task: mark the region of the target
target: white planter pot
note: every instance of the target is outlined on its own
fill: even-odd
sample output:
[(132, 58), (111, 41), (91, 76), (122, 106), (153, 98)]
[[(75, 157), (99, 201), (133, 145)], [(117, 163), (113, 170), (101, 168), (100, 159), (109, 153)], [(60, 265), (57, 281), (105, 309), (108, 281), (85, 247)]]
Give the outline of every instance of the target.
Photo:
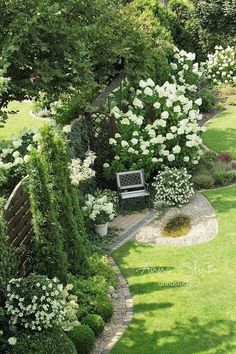
[(103, 237), (107, 235), (108, 231), (108, 223), (104, 224), (98, 225), (95, 225), (95, 229), (96, 233)]

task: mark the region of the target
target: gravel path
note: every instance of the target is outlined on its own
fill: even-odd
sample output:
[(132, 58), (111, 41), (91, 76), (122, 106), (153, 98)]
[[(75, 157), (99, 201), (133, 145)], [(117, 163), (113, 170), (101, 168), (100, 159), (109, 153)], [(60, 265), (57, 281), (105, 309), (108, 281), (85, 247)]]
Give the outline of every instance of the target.
[[(189, 203), (180, 209), (176, 208), (171, 208), (160, 218), (145, 226), (135, 235), (134, 240), (139, 242), (148, 243), (158, 244), (162, 245), (181, 246), (188, 246), (201, 243), (208, 242), (216, 236), (218, 232), (218, 225), (214, 210), (208, 200), (202, 195), (198, 193), (191, 199)], [(190, 217), (191, 223), (191, 230), (187, 235), (177, 238), (163, 237), (161, 233), (162, 226), (171, 218), (180, 214), (184, 214)]]
[(125, 279), (114, 260), (111, 257), (110, 261), (113, 268), (116, 271), (119, 283), (117, 287), (114, 289), (112, 297), (114, 301), (113, 302), (113, 309), (114, 311), (111, 319), (106, 325), (104, 330), (101, 335), (97, 338), (94, 349), (91, 354), (108, 354), (116, 343), (120, 338), (128, 326), (132, 318), (133, 312), (133, 303), (129, 289), (127, 283)]

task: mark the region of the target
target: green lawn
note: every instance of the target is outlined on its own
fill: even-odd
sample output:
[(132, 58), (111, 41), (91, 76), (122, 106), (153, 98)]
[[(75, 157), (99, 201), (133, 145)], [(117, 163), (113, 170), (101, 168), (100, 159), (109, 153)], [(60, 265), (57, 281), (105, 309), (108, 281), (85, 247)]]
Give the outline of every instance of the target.
[(222, 113), (212, 120), (207, 126), (207, 132), (203, 134), (203, 142), (210, 148), (218, 152), (224, 152), (229, 151), (233, 156), (236, 160), (236, 109), (232, 109)]
[(128, 242), (114, 253), (114, 257), (128, 280), (134, 301), (134, 317), (128, 329), (113, 350), (111, 354), (193, 354), (197, 353), (206, 354), (225, 354), (236, 353), (236, 314), (235, 310), (236, 296), (236, 186), (223, 189), (208, 191), (206, 195), (214, 207), (219, 221), (219, 234), (215, 239), (205, 244), (188, 247), (180, 247), (176, 248), (154, 245), (148, 245), (132, 242)]
[(0, 141), (3, 140), (7, 141), (11, 140), (12, 135), (16, 134), (23, 130), (25, 128), (33, 129), (34, 128), (39, 128), (46, 122), (42, 119), (38, 119), (31, 116), (30, 112), (32, 109), (32, 103), (29, 101), (25, 102), (13, 102), (9, 104), (8, 109), (14, 111), (19, 111), (15, 114), (10, 114), (8, 119), (4, 127), (0, 129)]

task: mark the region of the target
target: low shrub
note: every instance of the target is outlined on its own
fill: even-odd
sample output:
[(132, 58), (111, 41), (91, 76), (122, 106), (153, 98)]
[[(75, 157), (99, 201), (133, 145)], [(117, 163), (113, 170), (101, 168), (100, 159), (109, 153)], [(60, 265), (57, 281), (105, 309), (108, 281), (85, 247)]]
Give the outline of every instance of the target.
[(103, 301), (107, 301), (108, 297), (107, 295), (108, 291), (108, 285), (104, 276), (100, 275), (96, 275), (90, 277), (86, 279), (80, 278), (74, 278), (70, 277), (70, 282), (72, 282), (74, 286), (73, 288), (73, 292), (78, 298), (79, 307), (77, 311), (78, 318), (80, 320), (88, 314), (93, 313), (101, 314), (96, 312), (97, 304)]
[(215, 108), (218, 101), (216, 96), (212, 90), (206, 87), (202, 87), (204, 88), (199, 89), (197, 93), (197, 96), (202, 98), (202, 102), (201, 109), (202, 112), (210, 112)]
[(23, 332), (18, 334), (16, 344), (10, 349), (10, 354), (36, 354), (34, 353), (41, 354), (76, 354), (77, 352), (75, 347), (72, 341), (62, 330), (58, 329), (52, 329), (54, 330), (32, 333), (33, 332), (26, 333), (28, 332)]
[(167, 237), (178, 237), (186, 235), (191, 229), (191, 223), (190, 218), (186, 215), (177, 215), (169, 220), (162, 230), (163, 235)]
[(117, 284), (117, 277), (114, 271), (109, 264), (109, 259), (105, 256), (101, 256), (97, 254), (93, 254), (92, 256), (88, 257), (88, 264), (89, 272), (90, 276), (94, 276), (98, 274), (104, 277), (109, 285), (116, 286)]
[(100, 315), (94, 314), (89, 314), (83, 318), (82, 323), (89, 326), (92, 330), (94, 332), (95, 336), (97, 336), (103, 331), (105, 324), (104, 320), (103, 319)]
[(39, 331), (57, 326), (69, 331), (73, 326), (78, 324), (76, 312), (78, 306), (76, 297), (70, 298), (69, 292), (67, 291), (74, 287), (70, 284), (63, 289), (63, 285), (58, 283), (58, 280), (55, 278), (51, 280), (45, 276), (32, 273), (27, 277), (16, 279), (11, 279), (7, 287), (7, 292), (6, 296), (7, 300), (5, 305), (7, 313), (10, 317), (10, 324), (13, 326), (19, 326), (28, 330), (35, 331)]
[(161, 202), (167, 207), (175, 206), (180, 207), (187, 203), (194, 194), (193, 186), (191, 181), (191, 177), (185, 168), (181, 169), (173, 168), (165, 168), (165, 170), (159, 173), (155, 179), (153, 184), (156, 190), (155, 202)]
[(230, 163), (232, 160), (232, 155), (230, 153), (226, 152), (222, 152), (220, 153), (219, 153), (217, 157), (218, 159), (219, 160), (223, 162)]
[(96, 314), (100, 315), (103, 319), (106, 323), (107, 322), (111, 319), (113, 312), (113, 306), (111, 300), (107, 299), (104, 299), (98, 300), (93, 311)]
[(86, 354), (90, 353), (94, 345), (95, 341), (95, 336), (92, 330), (88, 325), (78, 325), (80, 326), (76, 326), (73, 330), (68, 333), (68, 335), (73, 342), (76, 348), (78, 354)]
[(214, 184), (214, 180), (211, 174), (205, 173), (200, 173), (198, 174), (197, 174), (192, 177), (192, 181), (194, 186), (197, 190), (203, 189), (207, 189), (212, 188)]

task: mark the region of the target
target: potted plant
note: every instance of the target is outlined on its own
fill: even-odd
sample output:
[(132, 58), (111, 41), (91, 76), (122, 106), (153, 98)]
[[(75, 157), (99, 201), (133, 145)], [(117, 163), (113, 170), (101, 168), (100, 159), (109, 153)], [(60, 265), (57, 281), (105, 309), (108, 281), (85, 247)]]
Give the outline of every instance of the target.
[(107, 235), (108, 229), (108, 222), (113, 220), (115, 216), (114, 204), (111, 197), (111, 193), (109, 196), (106, 191), (102, 192), (98, 191), (95, 195), (88, 194), (86, 199), (84, 208), (83, 209), (91, 220), (94, 222), (95, 229), (96, 233), (103, 237)]

